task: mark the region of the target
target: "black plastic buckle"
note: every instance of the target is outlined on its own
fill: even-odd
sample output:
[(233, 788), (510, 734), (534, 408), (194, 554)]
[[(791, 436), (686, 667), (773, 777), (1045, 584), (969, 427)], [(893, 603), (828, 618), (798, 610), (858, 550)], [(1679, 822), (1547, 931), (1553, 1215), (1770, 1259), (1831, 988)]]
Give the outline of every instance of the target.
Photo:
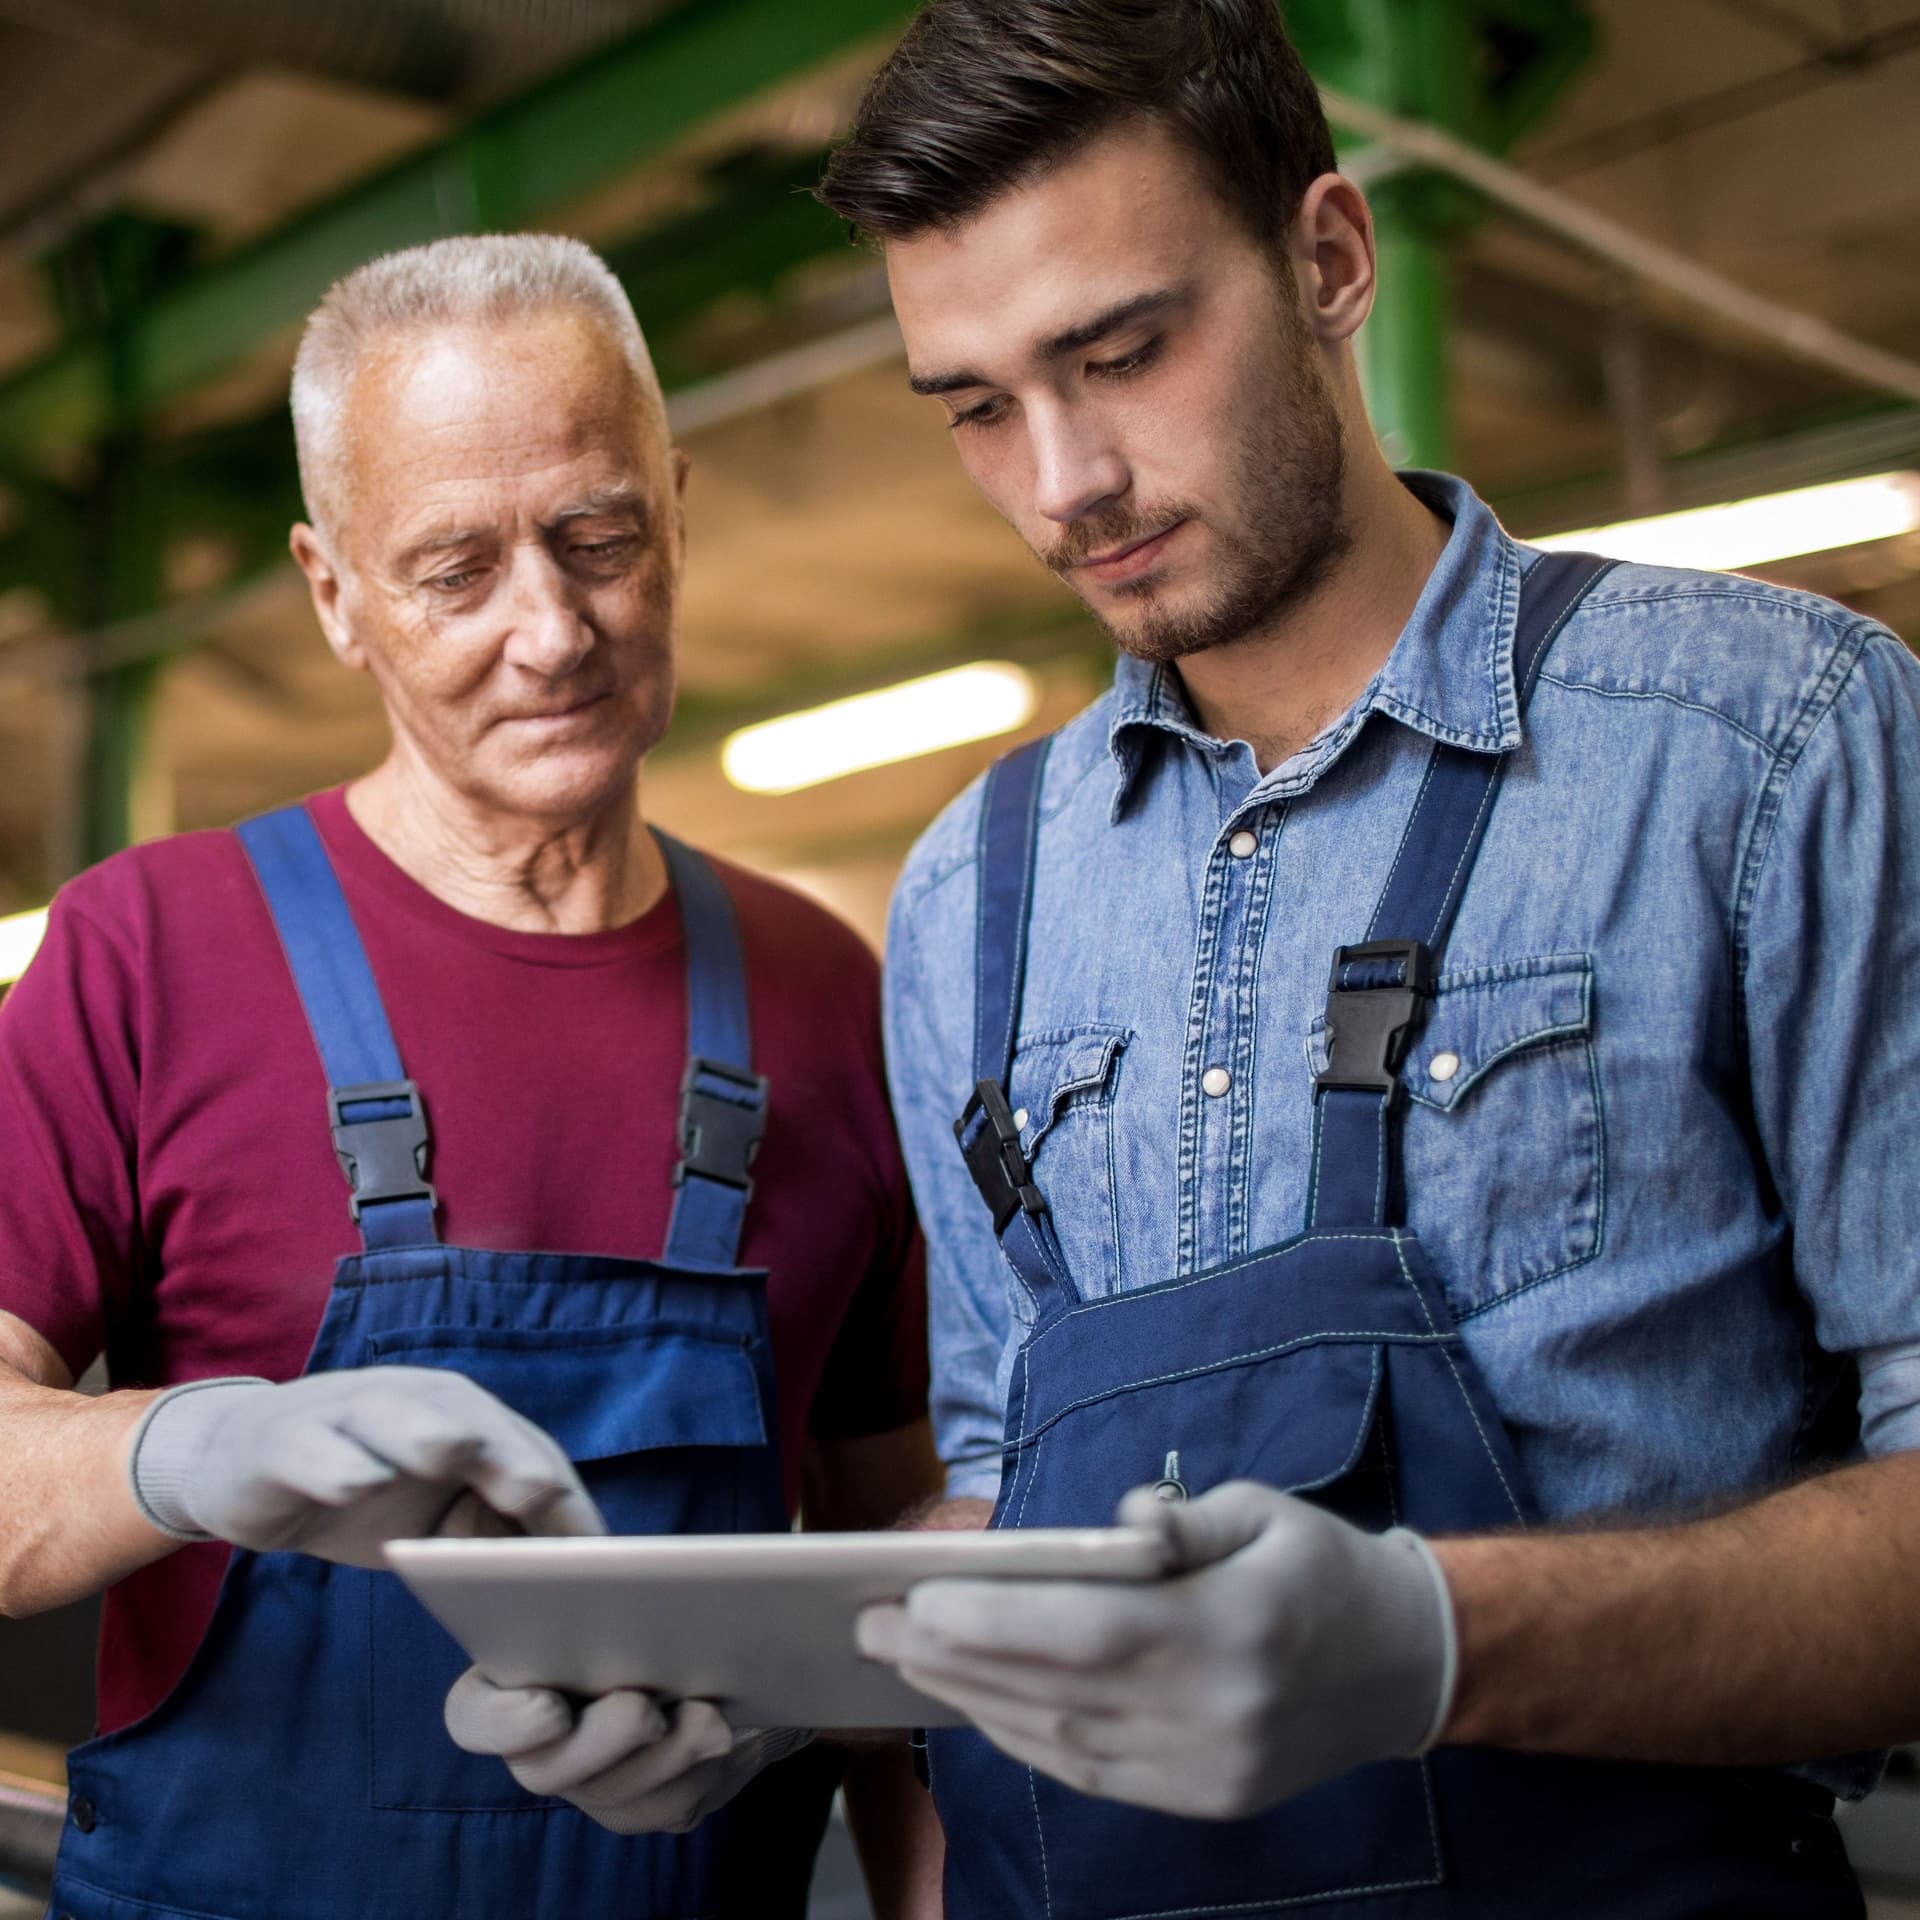
[[(765, 1130), (768, 1079), (752, 1072), (696, 1055), (688, 1060), (682, 1079), (679, 1118), (679, 1144), (682, 1157), (671, 1175), (676, 1189), (690, 1172), (751, 1192), (753, 1183), (749, 1172)], [(706, 1076), (739, 1090), (738, 1095), (713, 1090), (698, 1084)]]
[[(418, 1087), (410, 1080), (329, 1089), (328, 1100), (332, 1137), (337, 1158), (349, 1184), (352, 1218), (358, 1223), (364, 1205), (422, 1197), (437, 1207), (437, 1195), (426, 1179), (430, 1135)], [(405, 1100), (406, 1112), (356, 1120), (347, 1117), (349, 1109), (373, 1103), (388, 1103)]]
[[(998, 1081), (982, 1079), (953, 1128), (976, 1186), (992, 1210), (995, 1232), (1002, 1233), (1017, 1212), (1024, 1210), (1035, 1215), (1046, 1212), (1046, 1202), (1032, 1181), (1030, 1165), (1021, 1149), (1018, 1126)], [(969, 1141), (969, 1131), (976, 1114), (984, 1114), (985, 1122)]]
[[(1433, 996), (1430, 950), (1420, 941), (1387, 940), (1342, 947), (1336, 951), (1330, 976), (1326, 1009), (1328, 1064), (1316, 1077), (1316, 1087), (1392, 1093), (1423, 1001)], [(1344, 976), (1357, 967), (1369, 974), (1398, 974), (1380, 984), (1344, 984)]]

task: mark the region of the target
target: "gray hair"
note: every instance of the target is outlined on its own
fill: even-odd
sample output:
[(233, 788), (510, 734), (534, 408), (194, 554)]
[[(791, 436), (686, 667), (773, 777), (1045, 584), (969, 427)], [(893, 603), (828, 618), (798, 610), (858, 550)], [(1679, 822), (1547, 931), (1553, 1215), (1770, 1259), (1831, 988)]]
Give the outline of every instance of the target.
[(396, 333), (432, 327), (489, 324), (544, 310), (571, 309), (603, 323), (637, 376), (644, 403), (664, 421), (664, 407), (648, 350), (625, 290), (603, 260), (584, 243), (566, 236), (523, 233), (451, 237), (380, 256), (336, 281), (306, 322), (292, 376), (291, 401), (300, 478), (309, 517), (324, 533), (339, 524), (343, 493), (341, 421), (350, 385), (372, 347)]

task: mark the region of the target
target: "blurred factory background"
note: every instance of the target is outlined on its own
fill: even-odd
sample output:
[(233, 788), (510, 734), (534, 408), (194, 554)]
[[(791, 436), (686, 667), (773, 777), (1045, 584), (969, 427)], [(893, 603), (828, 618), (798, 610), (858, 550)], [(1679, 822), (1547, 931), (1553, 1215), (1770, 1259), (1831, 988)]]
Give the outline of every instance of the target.
[[(1109, 667), (1103, 640), (966, 486), (933, 406), (908, 396), (880, 269), (804, 192), (910, 7), (895, 0), (0, 0), (0, 993), (22, 964), (60, 880), (129, 841), (233, 820), (372, 765), (384, 742), (371, 685), (331, 663), (284, 548), (299, 502), (284, 397), (298, 323), (332, 278), (375, 253), (449, 232), (528, 227), (574, 232), (600, 248), (631, 289), (694, 461), (680, 715), (647, 775), (648, 809), (668, 827), (814, 891), (879, 942), (891, 877), (919, 828), (1022, 729), (1054, 726), (1096, 693)], [(1366, 338), (1369, 389), (1394, 458), (1462, 471), (1522, 536), (1592, 529), (1715, 507), (1742, 511), (1606, 536), (1833, 594), (1920, 641), (1920, 0), (1293, 0), (1285, 10), (1380, 216), (1386, 294)], [(56, 1777), (58, 1746), (86, 1733), (86, 1616), (0, 1627), (0, 1773)], [(1918, 1795), (1895, 1782), (1851, 1826), (1887, 1913), (1920, 1912)], [(901, 757), (848, 772), (835, 710), (770, 737), (743, 729), (953, 672), (852, 729)], [(0, 1779), (0, 1858), (32, 1807)]]

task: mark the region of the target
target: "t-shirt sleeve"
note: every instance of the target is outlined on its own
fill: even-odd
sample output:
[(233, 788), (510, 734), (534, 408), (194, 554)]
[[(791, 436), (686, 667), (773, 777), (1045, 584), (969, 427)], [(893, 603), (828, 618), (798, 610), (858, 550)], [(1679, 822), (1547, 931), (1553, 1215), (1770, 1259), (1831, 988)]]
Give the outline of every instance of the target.
[[(136, 1181), (139, 1068), (137, 972), (124, 939), (68, 889), (55, 900), (41, 947), (24, 974), (0, 1003), (0, 1166), (6, 1185), (0, 1208), (0, 1305), (46, 1337), (76, 1378), (100, 1354), (138, 1268), (139, 1212)], [(89, 891), (99, 894), (98, 876), (89, 876)]]
[(1861, 1362), (1864, 1436), (1869, 1451), (1883, 1453), (1920, 1446), (1920, 1257), (1920, 1188), (1907, 1171), (1920, 1102), (1920, 668), (1893, 635), (1870, 629), (1830, 706), (1818, 714), (1782, 788), (1770, 834), (1756, 850), (1745, 989), (1756, 1122), (1792, 1230), (1795, 1275), (1812, 1309), (1820, 1347)]

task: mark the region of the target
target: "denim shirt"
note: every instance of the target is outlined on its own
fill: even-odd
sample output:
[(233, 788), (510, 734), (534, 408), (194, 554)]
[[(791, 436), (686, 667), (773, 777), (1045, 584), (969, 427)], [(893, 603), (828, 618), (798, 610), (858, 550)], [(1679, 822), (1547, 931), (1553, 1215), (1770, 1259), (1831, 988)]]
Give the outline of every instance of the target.
[[(1607, 576), (1554, 643), (1524, 714), (1510, 672), (1518, 587), (1531, 558), (1460, 480), (1415, 474), (1408, 483), (1453, 524), (1450, 540), (1391, 656), (1345, 717), (1262, 777), (1246, 744), (1212, 739), (1195, 724), (1175, 672), (1122, 658), (1111, 690), (1059, 733), (1046, 768), (1027, 982), (1010, 1089), (1025, 1144), (1079, 1289), (1092, 1298), (1189, 1274), (1291, 1237), (1304, 1226), (1312, 1094), (1331, 951), (1364, 936), (1434, 739), (1513, 756), (1403, 1080), (1405, 1219), (1429, 1251), (1546, 1514), (1683, 1515), (1775, 1485), (1817, 1461), (1920, 1444), (1920, 955), (1920, 667), (1893, 635), (1831, 602), (1734, 577), (1625, 565)], [(887, 972), (887, 1049), (898, 1118), (930, 1251), (935, 1422), (952, 1494), (995, 1494), (1006, 1383), (1032, 1305), (1002, 1258), (951, 1131), (970, 1086), (979, 784), (936, 820), (911, 855), (893, 902)]]

